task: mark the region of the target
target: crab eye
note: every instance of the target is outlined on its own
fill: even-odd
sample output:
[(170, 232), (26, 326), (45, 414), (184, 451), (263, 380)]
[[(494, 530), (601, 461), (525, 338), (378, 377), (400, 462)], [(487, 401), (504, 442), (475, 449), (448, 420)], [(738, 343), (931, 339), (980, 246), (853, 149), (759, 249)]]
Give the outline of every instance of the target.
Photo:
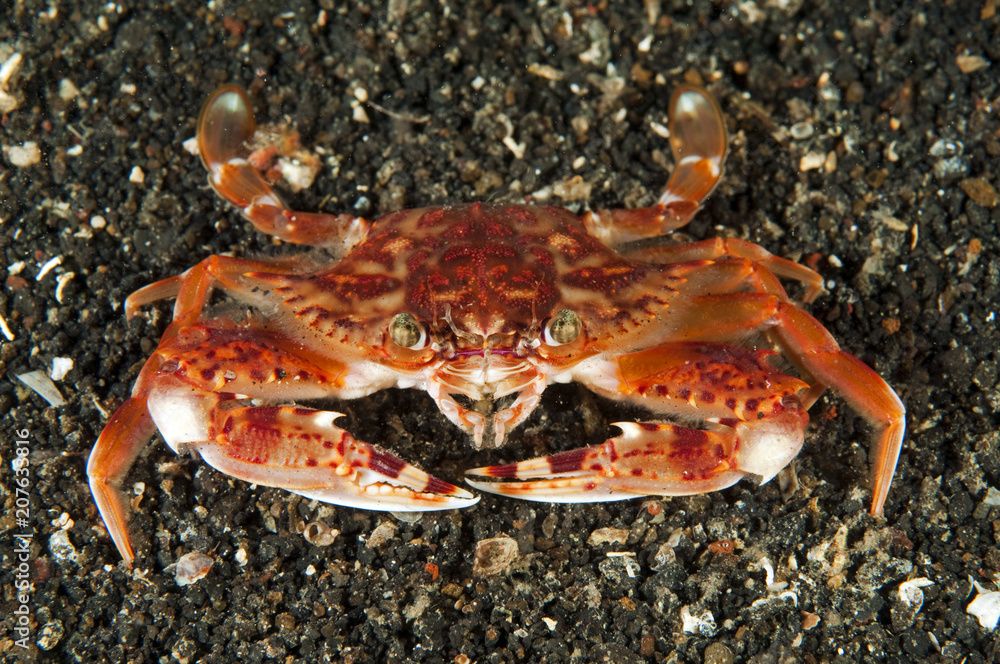
[(426, 343), (427, 337), (424, 328), (420, 325), (412, 314), (406, 313), (400, 313), (393, 317), (389, 325), (389, 335), (393, 342), (402, 347), (414, 350), (420, 350)]
[(565, 309), (558, 312), (554, 317), (549, 320), (544, 329), (544, 340), (547, 345), (556, 346), (567, 344), (577, 339), (582, 329), (582, 324), (577, 314), (573, 310)]

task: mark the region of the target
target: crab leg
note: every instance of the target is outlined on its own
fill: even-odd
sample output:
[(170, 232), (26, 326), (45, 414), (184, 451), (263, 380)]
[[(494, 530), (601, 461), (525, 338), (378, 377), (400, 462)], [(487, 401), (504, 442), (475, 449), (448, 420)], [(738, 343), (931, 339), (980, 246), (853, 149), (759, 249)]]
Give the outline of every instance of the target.
[(197, 450), (208, 463), (236, 478), (286, 489), (312, 498), (341, 505), (399, 511), (421, 511), (447, 509), (472, 505), (477, 499), (467, 492), (431, 476), (391, 454), (359, 440), (332, 423), (339, 414), (287, 406), (245, 406), (243, 400), (277, 396), (283, 399), (311, 399), (334, 396), (345, 387), (345, 364), (300, 347), (294, 340), (276, 331), (236, 325), (230, 321), (217, 320), (172, 329), (144, 367), (131, 395), (112, 417), (93, 449), (88, 464), (88, 475), (97, 506), (122, 557), (130, 564), (135, 556), (127, 535), (128, 505), (121, 488), (129, 468), (157, 428), (175, 451)]
[[(216, 255), (212, 255), (184, 273), (149, 284), (135, 291), (126, 298), (125, 311), (127, 320), (131, 320), (137, 313), (139, 308), (164, 299), (175, 298), (185, 303), (180, 306), (184, 310), (185, 320), (195, 320), (203, 308), (210, 288), (216, 286), (234, 286), (240, 276), (250, 273), (261, 272), (272, 274), (299, 274), (307, 271), (311, 265), (309, 261), (300, 256), (281, 257), (264, 260), (253, 260)], [(181, 298), (182, 287), (194, 295)]]
[(840, 349), (836, 341), (818, 321), (803, 310), (776, 296), (762, 293), (733, 293), (692, 298), (685, 310), (676, 312), (674, 337), (698, 339), (735, 339), (755, 330), (768, 333), (797, 368), (811, 379), (812, 385), (803, 398), (803, 406), (809, 408), (828, 386), (839, 394), (876, 429), (871, 467), (873, 497), (871, 511), (872, 516), (881, 516), (898, 460), (905, 431), (905, 409), (897, 394), (876, 372), (854, 356)]
[[(158, 353), (147, 361), (133, 389), (132, 396), (117, 409), (97, 440), (88, 461), (87, 472), (92, 493), (114, 543), (130, 566), (135, 556), (128, 537), (127, 521), (128, 505), (120, 490), (129, 469), (156, 430), (147, 410), (148, 393), (161, 366), (170, 362)], [(213, 284), (231, 282), (249, 270), (289, 271), (293, 269), (292, 260), (254, 261), (217, 256), (213, 256), (181, 275), (159, 281), (136, 291), (126, 299), (125, 308), (127, 318), (131, 319), (141, 305), (176, 296), (175, 318), (161, 342), (161, 348), (177, 336), (184, 327), (199, 319)]]
[[(771, 479), (763, 474), (791, 461), (801, 449), (807, 416), (799, 411), (764, 423), (741, 423), (735, 428), (719, 427), (717, 431), (695, 429), (671, 424), (614, 422), (624, 433), (599, 445), (511, 464), (467, 470), (469, 484), (481, 490), (544, 502), (594, 502), (630, 499), (640, 495), (693, 495), (727, 488), (746, 476), (756, 477), (763, 483)], [(750, 447), (757, 454), (741, 455), (736, 452), (742, 446)]]
[(768, 351), (754, 351), (713, 343), (675, 343), (623, 356), (618, 362), (592, 366), (589, 370), (603, 374), (615, 369), (619, 376), (617, 396), (675, 416), (709, 415), (709, 430), (652, 422), (614, 423), (623, 433), (596, 446), (510, 464), (468, 470), (467, 481), (476, 488), (532, 500), (559, 502), (584, 502), (632, 498), (638, 495), (688, 495), (724, 489), (747, 475), (766, 483), (799, 453), (808, 419), (796, 396), (809, 386), (797, 379), (780, 374), (767, 364)]
[(605, 210), (589, 213), (583, 220), (591, 234), (610, 246), (615, 247), (633, 240), (661, 235), (686, 225), (700, 208), (702, 203), (717, 185), (723, 174), (723, 163), (727, 150), (727, 135), (721, 110), (716, 102), (705, 90), (685, 84), (674, 91), (670, 104), (670, 143), (675, 163), (675, 168), (659, 201), (652, 207), (628, 210)]
[[(776, 295), (764, 293), (733, 293), (697, 297), (675, 308), (671, 316), (671, 336), (676, 339), (689, 339), (691, 344), (738, 339), (755, 331), (768, 333), (779, 345), (784, 353), (811, 382), (811, 386), (776, 372), (769, 376), (759, 358), (756, 371), (747, 361), (738, 362), (731, 371), (700, 372), (711, 377), (712, 389), (696, 375), (685, 376), (671, 375), (686, 366), (696, 366), (706, 359), (685, 358), (677, 342), (621, 356), (616, 367), (604, 365), (579, 378), (612, 398), (633, 400), (666, 413), (700, 417), (711, 411), (721, 425), (748, 420), (740, 426), (754, 428), (752, 415), (760, 418), (759, 400), (754, 396), (754, 408), (748, 408), (747, 399), (716, 400), (721, 390), (746, 395), (745, 386), (726, 386), (719, 376), (760, 374), (756, 385), (791, 379), (800, 384), (784, 393), (803, 413), (828, 386), (841, 396), (876, 429), (872, 457), (872, 516), (881, 516), (899, 456), (905, 429), (905, 408), (893, 389), (872, 369), (842, 349), (815, 318)], [(516, 464), (476, 469), (468, 473), (474, 477), (507, 479), (499, 483), (470, 482), (475, 486), (499, 493), (536, 493), (539, 500), (557, 500), (546, 493), (566, 477), (562, 458), (554, 466), (543, 459)], [(595, 489), (612, 481), (617, 485), (639, 486), (625, 482), (620, 476), (631, 468), (597, 464), (580, 490)], [(678, 410), (676, 402), (659, 399), (661, 390), (674, 393), (681, 386), (680, 396), (689, 400), (692, 410)], [(621, 381), (618, 395), (600, 387), (608, 375), (618, 375)], [(725, 461), (737, 469), (744, 468), (738, 455)], [(664, 484), (661, 495), (675, 495), (669, 484)], [(748, 352), (731, 346), (725, 354)], [(712, 407), (699, 395), (710, 394)], [(540, 477), (546, 478), (535, 482), (517, 482)], [(584, 466), (570, 471), (579, 474)], [(760, 443), (769, 450), (772, 443)]]
[(256, 169), (247, 160), (249, 154), (244, 145), (254, 136), (256, 126), (246, 93), (234, 84), (217, 89), (204, 104), (197, 124), (197, 138), (200, 156), (209, 174), (209, 182), (217, 193), (240, 209), (241, 213), (260, 231), (292, 243), (338, 248), (344, 253), (367, 237), (370, 223), (361, 218), (345, 214), (336, 215), (289, 210)]
[(770, 282), (772, 276), (799, 281), (806, 286), (806, 294), (801, 300), (805, 303), (811, 303), (823, 291), (823, 279), (821, 275), (804, 265), (776, 256), (759, 246), (743, 240), (717, 238), (688, 244), (658, 246), (626, 253), (630, 258), (667, 265), (695, 261), (715, 261), (727, 257), (751, 260), (755, 271), (759, 273), (754, 276), (757, 288), (765, 292), (776, 294), (784, 294), (784, 290), (773, 286)]
[(144, 396), (133, 397), (125, 401), (113, 415), (97, 440), (88, 460), (87, 473), (92, 494), (109, 534), (127, 565), (131, 566), (135, 557), (128, 535), (128, 521), (129, 505), (121, 488), (129, 469), (155, 432), (155, 427), (147, 411)]

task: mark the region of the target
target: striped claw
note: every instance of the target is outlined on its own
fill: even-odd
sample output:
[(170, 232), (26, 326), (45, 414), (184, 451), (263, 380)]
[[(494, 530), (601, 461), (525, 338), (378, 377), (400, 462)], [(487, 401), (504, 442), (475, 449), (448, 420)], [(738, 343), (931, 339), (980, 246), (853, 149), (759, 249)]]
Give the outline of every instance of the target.
[(208, 411), (202, 417), (212, 421), (207, 432), (195, 431), (189, 426), (177, 427), (171, 420), (180, 411), (185, 422), (198, 421), (197, 398), (192, 405), (175, 393), (165, 403), (151, 398), (149, 406), (152, 417), (168, 444), (177, 449), (188, 448), (196, 450), (209, 465), (226, 474), (249, 482), (280, 488), (323, 502), (364, 509), (388, 511), (431, 511), (466, 507), (479, 501), (478, 496), (428, 474), (387, 451), (356, 438), (333, 423), (340, 413), (293, 407), (250, 407)]
[(348, 476), (345, 484), (333, 487), (288, 489), (294, 493), (323, 502), (354, 508), (398, 512), (416, 512), (458, 509), (470, 506), (478, 502), (480, 498), (467, 491), (426, 473), (383, 450), (370, 446), (372, 454), (369, 467), (343, 467)]
[(323, 502), (362, 509), (401, 512), (415, 512), (457, 509), (470, 506), (480, 501), (478, 496), (427, 473), (391, 453), (371, 444), (356, 440), (348, 432), (342, 432), (345, 442), (341, 461), (333, 470), (339, 481), (331, 482), (328, 472), (317, 472), (310, 468), (300, 468), (294, 480), (285, 470), (282, 487), (300, 495)]
[(610, 501), (634, 498), (638, 495), (688, 495), (723, 489), (735, 483), (748, 472), (736, 469), (733, 451), (736, 438), (735, 430), (707, 431), (665, 424), (615, 422), (624, 433), (599, 445), (515, 463), (473, 469), (466, 472), (466, 482), (480, 490), (531, 500), (562, 503)]

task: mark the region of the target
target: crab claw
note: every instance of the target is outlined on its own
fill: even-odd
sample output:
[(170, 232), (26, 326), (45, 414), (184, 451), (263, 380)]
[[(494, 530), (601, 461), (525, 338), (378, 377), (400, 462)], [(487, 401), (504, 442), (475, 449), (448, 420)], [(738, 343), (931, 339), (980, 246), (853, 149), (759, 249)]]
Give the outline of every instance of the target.
[(243, 445), (234, 446), (228, 441), (193, 444), (206, 463), (229, 475), (248, 481), (284, 489), (322, 502), (364, 509), (398, 512), (419, 512), (467, 507), (479, 501), (478, 497), (454, 485), (430, 475), (377, 446), (358, 440), (332, 423), (341, 413), (286, 407), (269, 409), (257, 407), (230, 411), (229, 436), (239, 440), (244, 431), (248, 441), (267, 421), (282, 428), (282, 441), (266, 450), (266, 459), (259, 456), (263, 448), (249, 449)]
[(479, 497), (423, 471), (392, 454), (373, 445), (352, 439), (346, 450), (345, 460), (333, 470), (342, 479), (336, 486), (322, 486), (324, 479), (311, 477), (307, 471), (295, 479), (309, 487), (289, 486), (284, 487), (297, 494), (323, 502), (363, 509), (399, 512), (414, 512), (456, 509), (471, 506), (479, 501)]
[(773, 466), (781, 467), (799, 451), (801, 434), (793, 425), (784, 433), (775, 428), (765, 449), (760, 449), (760, 458), (736, 458), (737, 432), (729, 427), (719, 427), (719, 431), (695, 429), (668, 424), (617, 422), (623, 434), (598, 445), (516, 463), (472, 469), (466, 472), (466, 483), (481, 490), (535, 501), (564, 503), (610, 501), (628, 499), (643, 495), (691, 495), (727, 488), (748, 474), (767, 481)]
[[(202, 411), (203, 399), (196, 393), (188, 400), (182, 393), (172, 392), (166, 400), (159, 400), (155, 392), (149, 403), (150, 414), (169, 445), (179, 451), (195, 449), (207, 463), (225, 474), (250, 482), (283, 489), (320, 501), (344, 506), (383, 511), (431, 511), (468, 507), (480, 499), (469, 492), (430, 475), (379, 447), (357, 439), (333, 423), (340, 413), (288, 406), (273, 407), (261, 406)], [(198, 423), (214, 420), (208, 431), (201, 429)]]

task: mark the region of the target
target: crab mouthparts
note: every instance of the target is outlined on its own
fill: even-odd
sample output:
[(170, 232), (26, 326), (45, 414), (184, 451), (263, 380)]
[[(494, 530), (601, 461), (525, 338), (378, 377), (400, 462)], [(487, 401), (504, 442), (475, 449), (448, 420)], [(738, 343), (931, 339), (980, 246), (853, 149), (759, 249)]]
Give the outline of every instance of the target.
[(491, 396), (486, 396), (476, 401), (470, 403), (469, 407), (463, 409), (464, 428), (472, 436), (475, 447), (480, 449), (485, 447), (496, 448), (504, 444), (508, 433), (525, 418), (519, 412), (520, 408), (514, 407), (518, 402), (519, 395), (510, 395), (497, 400)]
[(519, 358), (513, 353), (494, 353), (488, 355), (468, 353), (447, 363), (437, 371), (434, 380), (440, 388), (438, 404), (442, 412), (453, 422), (471, 435), (477, 448), (501, 446), (511, 430), (524, 421), (537, 404), (545, 383), (544, 377), (532, 363)]

